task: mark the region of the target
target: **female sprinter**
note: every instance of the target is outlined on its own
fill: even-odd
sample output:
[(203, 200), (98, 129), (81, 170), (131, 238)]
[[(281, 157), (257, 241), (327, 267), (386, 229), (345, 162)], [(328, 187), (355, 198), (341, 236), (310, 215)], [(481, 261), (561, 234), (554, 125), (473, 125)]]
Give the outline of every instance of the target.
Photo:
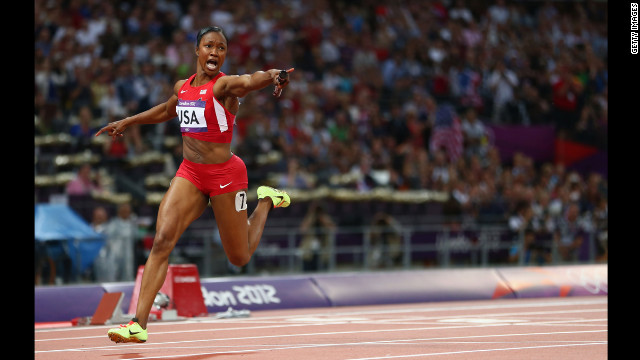
[[(258, 187), (258, 203), (251, 216), (247, 215), (246, 191), (248, 187), (247, 171), (244, 162), (230, 150), (234, 121), (239, 108), (239, 99), (251, 92), (274, 84), (276, 97), (288, 83), (288, 76), (280, 77), (281, 70), (275, 69), (243, 75), (227, 75), (220, 71), (227, 55), (228, 44), (226, 35), (220, 27), (207, 27), (198, 32), (195, 53), (197, 60), (197, 72), (187, 79), (178, 81), (174, 87), (174, 94), (165, 102), (136, 115), (110, 123), (97, 132), (96, 136), (105, 133), (114, 138), (121, 136), (126, 128), (135, 124), (156, 124), (179, 117), (183, 141), (183, 160), (159, 206), (156, 230), (153, 246), (144, 268), (135, 317), (127, 324), (108, 331), (109, 338), (115, 342), (145, 342), (147, 338), (147, 321), (156, 295), (164, 283), (167, 274), (169, 256), (179, 238), (191, 223), (200, 217), (210, 202), (215, 216), (224, 250), (231, 263), (238, 266), (246, 265), (259, 244), (269, 211), (273, 208), (290, 206), (290, 196), (285, 192), (265, 186)], [(282, 74), (293, 71), (293, 67)]]

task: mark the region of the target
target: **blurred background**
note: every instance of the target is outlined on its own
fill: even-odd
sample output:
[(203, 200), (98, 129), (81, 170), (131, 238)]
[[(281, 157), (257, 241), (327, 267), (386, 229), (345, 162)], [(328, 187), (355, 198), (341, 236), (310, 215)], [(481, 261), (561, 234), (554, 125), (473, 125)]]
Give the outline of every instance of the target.
[(201, 277), (438, 268), (607, 263), (608, 240), (607, 136), (608, 132), (608, 10), (606, 1), (443, 0), (439, 1), (293, 1), (241, 0), (229, 1), (151, 0), (147, 1), (35, 0), (34, 103), (35, 285), (135, 280), (136, 268), (144, 263), (152, 245), (158, 206), (183, 157), (178, 120), (129, 128), (121, 140), (93, 134), (105, 124), (143, 111), (170, 98), (174, 83), (195, 73), (195, 39), (200, 27), (221, 25), (228, 35), (228, 54), (222, 72), (239, 75), (272, 68), (296, 68), (281, 98), (274, 98), (270, 87), (242, 98), (231, 150), (246, 162), (249, 178), (249, 212), (256, 206), (255, 189), (264, 183), (289, 191), (293, 205), (270, 213), (260, 246), (248, 265), (239, 269), (226, 262), (212, 210), (208, 210), (185, 232), (171, 255), (171, 264), (196, 263)]

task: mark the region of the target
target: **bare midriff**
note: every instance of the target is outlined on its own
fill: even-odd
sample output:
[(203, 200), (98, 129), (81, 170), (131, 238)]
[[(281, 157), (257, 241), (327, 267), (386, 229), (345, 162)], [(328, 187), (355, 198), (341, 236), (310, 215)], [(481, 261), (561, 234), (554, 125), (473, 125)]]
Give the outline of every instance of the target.
[(231, 158), (232, 154), (230, 148), (231, 143), (213, 143), (195, 139), (187, 136), (183, 136), (183, 157), (191, 162), (203, 164), (217, 164), (226, 162)]

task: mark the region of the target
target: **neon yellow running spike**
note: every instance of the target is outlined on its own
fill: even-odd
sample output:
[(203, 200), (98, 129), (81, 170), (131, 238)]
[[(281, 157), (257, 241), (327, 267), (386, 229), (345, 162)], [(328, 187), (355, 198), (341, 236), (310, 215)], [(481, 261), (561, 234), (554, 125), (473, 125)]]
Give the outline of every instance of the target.
[(270, 197), (274, 204), (274, 208), (283, 207), (288, 207), (291, 201), (289, 195), (284, 191), (279, 190), (268, 186), (260, 186), (257, 190), (258, 199), (261, 199), (265, 197)]
[(132, 320), (127, 325), (121, 325), (117, 328), (115, 328), (108, 330), (108, 337), (113, 341), (117, 343), (124, 342), (146, 342), (147, 338), (147, 329), (142, 329), (140, 325)]

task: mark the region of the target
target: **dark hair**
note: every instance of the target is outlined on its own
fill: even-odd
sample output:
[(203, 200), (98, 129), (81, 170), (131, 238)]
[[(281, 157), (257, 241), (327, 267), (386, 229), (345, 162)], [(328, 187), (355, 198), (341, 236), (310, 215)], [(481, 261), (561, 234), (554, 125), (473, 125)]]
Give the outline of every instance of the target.
[(196, 48), (199, 47), (200, 42), (202, 37), (206, 34), (210, 32), (218, 32), (222, 34), (227, 42), (227, 44), (229, 40), (226, 33), (225, 32), (221, 27), (217, 26), (211, 26), (203, 28), (198, 32), (197, 37), (196, 44)]

